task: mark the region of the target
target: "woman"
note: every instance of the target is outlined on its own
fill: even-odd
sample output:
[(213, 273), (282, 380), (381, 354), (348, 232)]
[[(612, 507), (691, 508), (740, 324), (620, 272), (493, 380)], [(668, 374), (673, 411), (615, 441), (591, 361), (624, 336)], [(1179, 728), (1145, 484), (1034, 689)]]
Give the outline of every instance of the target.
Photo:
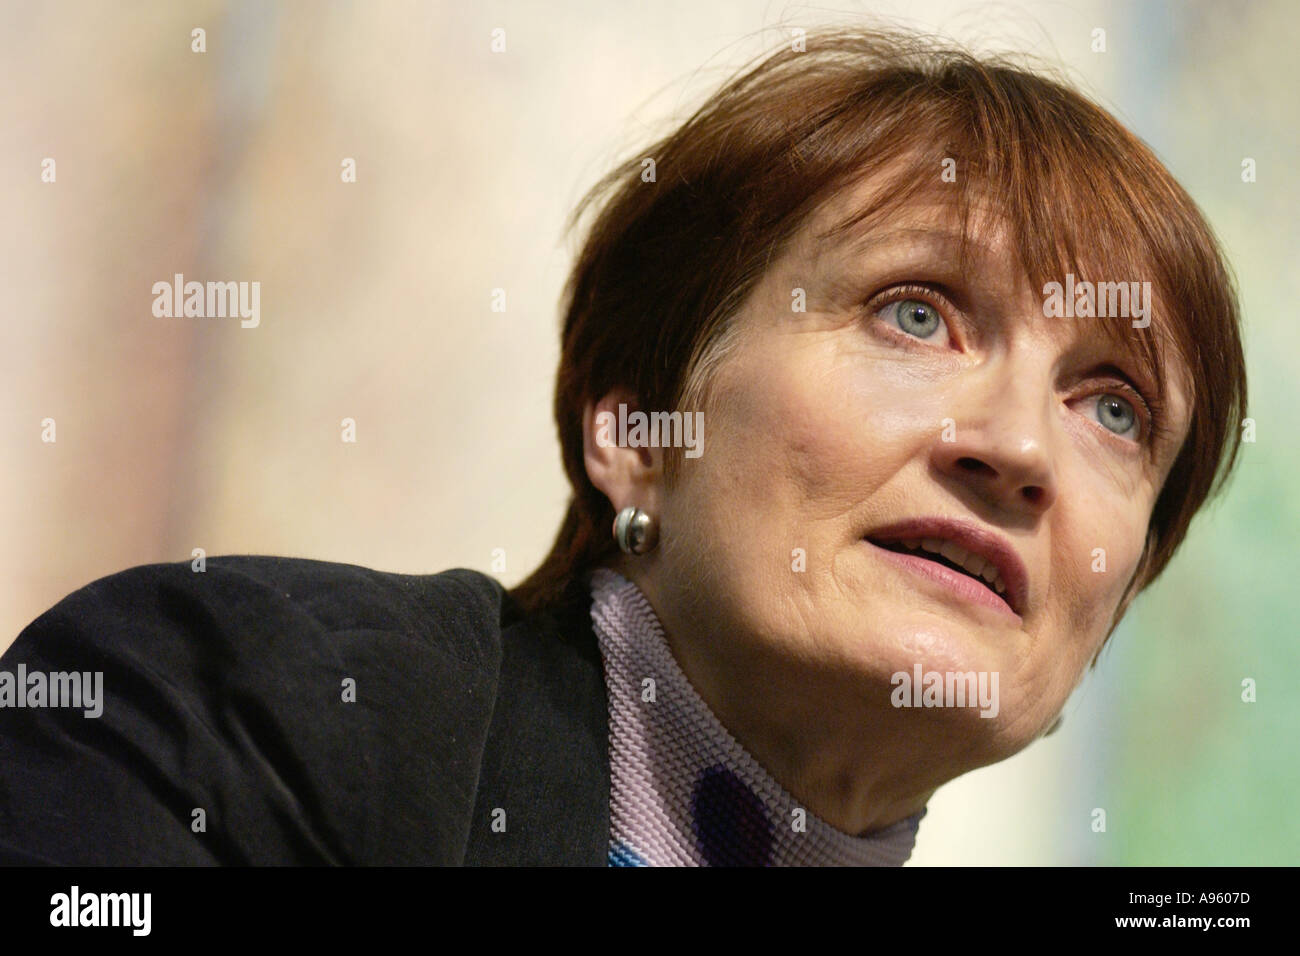
[(930, 796), (943, 782), (1016, 753), (1049, 729), (1135, 596), (1158, 576), (1234, 462), (1247, 389), (1234, 291), (1214, 238), (1191, 200), (1145, 146), (1103, 111), (1056, 81), (904, 34), (828, 31), (772, 55), (724, 87), (679, 129), (607, 176), (579, 210), (597, 210), (568, 287), (555, 414), (573, 496), (550, 556), (515, 590), (463, 568), (421, 578), (287, 558), (243, 557), (132, 569), (79, 590), (33, 623), (2, 659), (5, 671), (103, 673), (102, 716), (37, 705), (7, 711), (0, 743), (0, 846), (9, 860), (71, 862), (560, 862), (602, 864), (901, 864)]

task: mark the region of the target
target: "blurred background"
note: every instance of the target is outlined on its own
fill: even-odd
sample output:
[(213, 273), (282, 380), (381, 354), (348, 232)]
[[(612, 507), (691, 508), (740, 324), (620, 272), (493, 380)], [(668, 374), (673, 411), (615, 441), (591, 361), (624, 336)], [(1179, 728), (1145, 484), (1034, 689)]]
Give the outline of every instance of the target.
[[(289, 554), (420, 574), (468, 565), (514, 585), (545, 555), (567, 494), (549, 408), (558, 350), (558, 298), (576, 243), (563, 233), (566, 215), (600, 174), (681, 119), (739, 65), (800, 29), (878, 19), (941, 33), (979, 49), (1018, 50), (1048, 58), (1148, 142), (1208, 214), (1240, 278), (1256, 431), (1227, 497), (1200, 517), (1170, 570), (1136, 605), (1066, 709), (1063, 729), (1010, 760), (963, 777), (937, 792), (911, 864), (1300, 864), (1300, 589), (1296, 589), (1300, 459), (1293, 410), (1300, 407), (1298, 97), (1292, 75), (1300, 16), (1289, 0), (1245, 2), (775, 3), (765, 0), (605, 2), (55, 2), (39, 5), (0, 2), (0, 243), (1, 501), (0, 647), (70, 590), (130, 565), (233, 553)], [(242, 329), (238, 318), (155, 318), (153, 283), (187, 280), (261, 282), (260, 325)], [(1242, 182), (1242, 159), (1255, 159), (1257, 182)], [(1241, 701), (1245, 678), (1257, 682), (1257, 702)], [(356, 442), (341, 441), (343, 418), (355, 420)], [(1093, 832), (1094, 807), (1106, 810), (1106, 832)], [(206, 53), (192, 52), (194, 29), (205, 30)]]

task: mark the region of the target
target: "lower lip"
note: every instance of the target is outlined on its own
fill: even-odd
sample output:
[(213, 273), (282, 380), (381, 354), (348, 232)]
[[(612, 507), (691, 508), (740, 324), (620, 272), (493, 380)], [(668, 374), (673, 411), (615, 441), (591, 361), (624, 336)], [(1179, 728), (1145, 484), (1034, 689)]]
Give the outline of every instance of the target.
[(952, 593), (970, 602), (996, 610), (1018, 623), (1022, 620), (1004, 599), (991, 589), (977, 583), (971, 578), (935, 561), (913, 555), (892, 551), (868, 541), (872, 548), (885, 559), (904, 569), (919, 575), (943, 587)]

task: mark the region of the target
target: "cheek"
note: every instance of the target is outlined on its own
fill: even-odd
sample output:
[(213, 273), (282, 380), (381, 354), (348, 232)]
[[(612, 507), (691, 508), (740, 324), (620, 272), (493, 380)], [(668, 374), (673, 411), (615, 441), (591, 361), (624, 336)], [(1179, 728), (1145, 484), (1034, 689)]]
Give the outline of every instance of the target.
[(843, 335), (790, 336), (739, 364), (721, 401), (727, 411), (725, 440), (729, 453), (743, 446), (745, 460), (721, 463), (737, 483), (755, 494), (775, 496), (772, 506), (779, 511), (799, 511), (802, 520), (834, 517), (858, 508), (866, 498), (892, 478), (942, 428), (942, 409), (950, 407), (941, 390), (888, 363), (870, 361), (868, 356), (844, 349)]
[[(950, 407), (934, 382), (920, 381), (895, 363), (874, 360), (838, 333), (778, 336), (737, 356), (715, 379), (710, 408), (706, 410), (704, 455), (685, 464), (682, 483), (670, 498), (670, 533), (679, 543), (676, 554), (696, 584), (709, 583), (716, 601), (709, 614), (781, 643), (794, 635), (832, 631), (828, 608), (845, 606), (850, 618), (837, 626), (847, 634), (858, 627), (857, 608), (864, 585), (854, 575), (855, 563), (839, 564), (863, 529), (865, 510), (933, 441), (942, 426), (941, 408)], [(800, 559), (795, 549), (802, 549), (803, 573), (793, 573)]]
[[(1148, 518), (1147, 512), (1136, 505), (1146, 499), (1139, 493), (1137, 500), (1105, 506), (1097, 504), (1084, 510), (1077, 503), (1071, 511), (1061, 511), (1055, 558), (1059, 572), (1052, 577), (1053, 591), (1048, 600), (1055, 608), (1062, 639), (1069, 640), (1073, 636), (1080, 644), (1080, 652), (1089, 659), (1106, 635), (1113, 615), (1141, 558)], [(1105, 502), (1110, 500), (1103, 488), (1094, 488), (1062, 499), (1077, 502)]]
[[(877, 410), (888, 390), (875, 387), (848, 362), (836, 360), (832, 342), (815, 335), (783, 336), (736, 356), (717, 376), (705, 418), (705, 442), (702, 457), (683, 463), (682, 480), (665, 505), (665, 531), (675, 543), (675, 556), (697, 583), (709, 582), (719, 604), (736, 603), (736, 608), (713, 607), (713, 614), (741, 614), (752, 631), (784, 635), (800, 631), (808, 592), (826, 584), (822, 572), (860, 523), (862, 503), (898, 469), (908, 446), (903, 437), (879, 426)], [(809, 573), (793, 573), (800, 548)]]

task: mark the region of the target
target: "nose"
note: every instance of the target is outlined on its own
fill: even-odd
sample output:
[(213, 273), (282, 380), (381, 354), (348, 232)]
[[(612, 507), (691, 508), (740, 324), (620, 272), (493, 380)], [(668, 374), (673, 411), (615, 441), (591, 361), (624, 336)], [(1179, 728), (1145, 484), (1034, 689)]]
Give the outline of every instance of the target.
[(1012, 376), (991, 376), (966, 391), (952, 416), (953, 424), (941, 432), (933, 445), (932, 462), (942, 474), (994, 508), (1010, 513), (1037, 516), (1050, 509), (1057, 496), (1057, 481), (1052, 454), (1052, 405), (1044, 397), (1049, 391), (1036, 389), (1022, 377), (1019, 383), (1007, 380)]

